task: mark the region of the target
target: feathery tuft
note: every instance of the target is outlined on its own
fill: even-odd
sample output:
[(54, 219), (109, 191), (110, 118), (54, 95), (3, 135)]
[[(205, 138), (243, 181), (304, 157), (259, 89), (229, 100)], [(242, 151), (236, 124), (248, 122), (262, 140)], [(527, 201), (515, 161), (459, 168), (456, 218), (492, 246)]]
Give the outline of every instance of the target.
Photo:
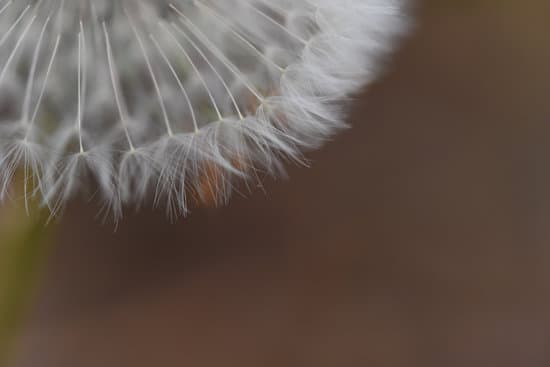
[(381, 58), (391, 51), (396, 39), (405, 30), (404, 0), (10, 0), (0, 0), (0, 197), (6, 197), (15, 171), (21, 169), (25, 177), (26, 196), (39, 196), (55, 215), (74, 194), (85, 193), (100, 198), (117, 217), (121, 215), (121, 205), (139, 206), (149, 198), (174, 214), (186, 214), (189, 196), (204, 202), (224, 203), (231, 193), (235, 180), (266, 174), (281, 174), (284, 159), (302, 161), (302, 150), (317, 147), (344, 126), (341, 106), (344, 99), (378, 75)]

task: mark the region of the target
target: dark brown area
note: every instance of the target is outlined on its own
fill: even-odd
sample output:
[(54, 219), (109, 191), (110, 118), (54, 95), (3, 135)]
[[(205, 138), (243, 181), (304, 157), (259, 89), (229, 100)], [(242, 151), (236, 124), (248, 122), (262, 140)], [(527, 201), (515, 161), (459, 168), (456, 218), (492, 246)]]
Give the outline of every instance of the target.
[(28, 327), (20, 341), (19, 367), (202, 366), (435, 366), (550, 366), (550, 95), (550, 7), (545, 1), (455, 1), (431, 0), (420, 5), (416, 29), (388, 66), (386, 75), (360, 97), (351, 117), (352, 127), (319, 152), (311, 154), (311, 169), (291, 167), (289, 181), (266, 182), (266, 194), (257, 189), (249, 198), (235, 197), (227, 208), (198, 210), (173, 225), (167, 224), (162, 213), (142, 212), (123, 221), (114, 235), (112, 226), (100, 224), (85, 206), (72, 207), (63, 219), (58, 247)]

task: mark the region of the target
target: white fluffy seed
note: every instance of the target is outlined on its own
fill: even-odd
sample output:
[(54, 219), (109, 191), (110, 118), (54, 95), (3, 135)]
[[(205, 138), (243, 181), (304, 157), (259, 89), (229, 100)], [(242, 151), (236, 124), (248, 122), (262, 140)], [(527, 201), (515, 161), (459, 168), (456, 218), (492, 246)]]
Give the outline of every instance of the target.
[(177, 214), (186, 214), (189, 193), (205, 201), (225, 201), (229, 196), (234, 178), (256, 177), (259, 171), (274, 174), (281, 170), (281, 159), (301, 160), (300, 151), (316, 147), (343, 126), (341, 101), (376, 76), (380, 58), (392, 49), (395, 39), (405, 30), (404, 0), (11, 0), (0, 0), (0, 196), (6, 196), (16, 171), (20, 168), (25, 178), (25, 198), (36, 195), (56, 214), (74, 193), (90, 191), (98, 194), (117, 217), (123, 204), (139, 205), (153, 192), (154, 202)]

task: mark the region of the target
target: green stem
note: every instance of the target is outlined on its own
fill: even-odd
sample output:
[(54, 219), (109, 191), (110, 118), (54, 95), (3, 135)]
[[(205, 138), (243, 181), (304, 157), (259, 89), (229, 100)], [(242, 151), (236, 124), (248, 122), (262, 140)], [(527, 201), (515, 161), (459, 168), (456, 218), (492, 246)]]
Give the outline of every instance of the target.
[(0, 220), (0, 366), (6, 365), (15, 339), (22, 323), (31, 297), (39, 278), (39, 273), (47, 258), (52, 227), (45, 224), (47, 218), (44, 213), (38, 218), (32, 218), (25, 215), (24, 210), (17, 208), (4, 208)]

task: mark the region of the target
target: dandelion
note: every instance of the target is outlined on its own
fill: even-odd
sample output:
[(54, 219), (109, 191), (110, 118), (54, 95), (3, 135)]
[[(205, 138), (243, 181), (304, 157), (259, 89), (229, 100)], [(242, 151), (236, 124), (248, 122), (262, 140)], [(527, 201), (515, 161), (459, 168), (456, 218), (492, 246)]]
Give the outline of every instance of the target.
[(74, 194), (83, 193), (99, 198), (118, 216), (123, 205), (139, 205), (149, 199), (177, 214), (186, 214), (189, 198), (223, 203), (230, 196), (235, 180), (281, 173), (283, 160), (302, 160), (301, 151), (315, 148), (344, 126), (341, 105), (345, 98), (376, 76), (381, 58), (390, 51), (395, 39), (404, 30), (403, 0), (0, 0), (0, 197), (7, 197), (16, 170), (24, 174), (25, 198), (36, 196), (56, 214)]

